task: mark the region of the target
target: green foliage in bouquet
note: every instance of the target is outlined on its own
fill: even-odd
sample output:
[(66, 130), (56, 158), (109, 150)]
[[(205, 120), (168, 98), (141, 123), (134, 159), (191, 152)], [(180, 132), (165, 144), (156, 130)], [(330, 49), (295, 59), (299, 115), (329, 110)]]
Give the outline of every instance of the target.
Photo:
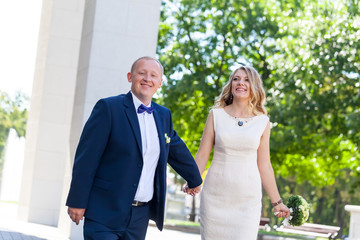
[(293, 226), (300, 226), (302, 225), (308, 220), (309, 216), (309, 211), (310, 207), (306, 200), (302, 197), (298, 195), (294, 195), (296, 196), (291, 196), (288, 200), (287, 207), (291, 209), (292, 209), (291, 218), (288, 223)]

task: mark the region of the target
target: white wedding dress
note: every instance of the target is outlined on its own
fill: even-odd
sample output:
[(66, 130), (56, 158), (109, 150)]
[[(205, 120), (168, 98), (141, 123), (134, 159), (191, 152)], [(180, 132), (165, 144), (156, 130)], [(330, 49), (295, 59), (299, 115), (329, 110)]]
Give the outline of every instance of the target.
[(261, 181), (257, 163), (257, 150), (259, 146), (261, 137), (269, 120), (266, 115), (260, 115), (244, 121), (242, 126), (237, 125), (239, 120), (227, 114), (223, 108), (213, 109), (213, 114), (215, 135), (214, 156), (205, 180), (201, 194), (200, 217), (202, 240), (256, 240), (260, 221), (262, 192)]

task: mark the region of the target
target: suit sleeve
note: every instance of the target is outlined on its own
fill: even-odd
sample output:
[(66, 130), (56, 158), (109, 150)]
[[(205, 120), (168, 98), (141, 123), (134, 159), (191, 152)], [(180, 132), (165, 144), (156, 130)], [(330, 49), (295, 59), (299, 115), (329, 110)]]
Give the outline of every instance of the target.
[(202, 179), (199, 170), (195, 161), (193, 157), (185, 144), (172, 127), (172, 119), (170, 114), (171, 137), (169, 152), (168, 162), (172, 168), (184, 178), (187, 182), (189, 187), (192, 188), (199, 186), (202, 182)]
[(71, 185), (66, 205), (70, 207), (79, 208), (86, 208), (87, 206), (88, 200), (94, 179), (98, 167), (103, 153), (106, 147), (110, 133), (111, 125), (110, 111), (105, 101), (100, 99), (96, 104), (89, 118), (84, 127), (76, 152), (73, 169)]

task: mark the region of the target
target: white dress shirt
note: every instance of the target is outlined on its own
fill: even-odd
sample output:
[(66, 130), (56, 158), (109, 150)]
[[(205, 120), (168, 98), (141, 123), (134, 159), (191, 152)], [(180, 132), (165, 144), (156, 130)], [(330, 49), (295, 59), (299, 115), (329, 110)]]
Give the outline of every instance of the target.
[[(137, 113), (138, 108), (142, 103), (132, 92), (133, 101), (138, 118), (141, 134), (142, 150), (143, 162), (143, 166), (141, 175), (136, 194), (134, 200), (143, 202), (147, 202), (151, 200), (153, 196), (154, 190), (154, 177), (160, 154), (160, 148), (158, 134), (153, 114), (150, 114), (145, 111), (142, 113)], [(151, 102), (150, 104), (145, 107), (151, 107)]]

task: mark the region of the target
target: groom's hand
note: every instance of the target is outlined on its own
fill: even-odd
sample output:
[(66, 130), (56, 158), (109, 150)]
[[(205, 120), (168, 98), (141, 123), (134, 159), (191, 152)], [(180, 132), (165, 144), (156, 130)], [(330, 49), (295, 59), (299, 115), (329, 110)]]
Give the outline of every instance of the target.
[(76, 225), (78, 225), (80, 221), (81, 219), (82, 221), (85, 211), (85, 209), (78, 208), (74, 208), (68, 207), (68, 213), (72, 221), (76, 223)]
[(183, 187), (183, 192), (184, 192), (192, 196), (194, 196), (198, 193), (199, 193), (201, 189), (201, 185), (198, 186), (194, 188), (189, 188), (187, 184), (187, 182)]
[(190, 195), (194, 196), (199, 193), (201, 189), (201, 185), (198, 186), (194, 188), (190, 188), (189, 190), (191, 191)]

